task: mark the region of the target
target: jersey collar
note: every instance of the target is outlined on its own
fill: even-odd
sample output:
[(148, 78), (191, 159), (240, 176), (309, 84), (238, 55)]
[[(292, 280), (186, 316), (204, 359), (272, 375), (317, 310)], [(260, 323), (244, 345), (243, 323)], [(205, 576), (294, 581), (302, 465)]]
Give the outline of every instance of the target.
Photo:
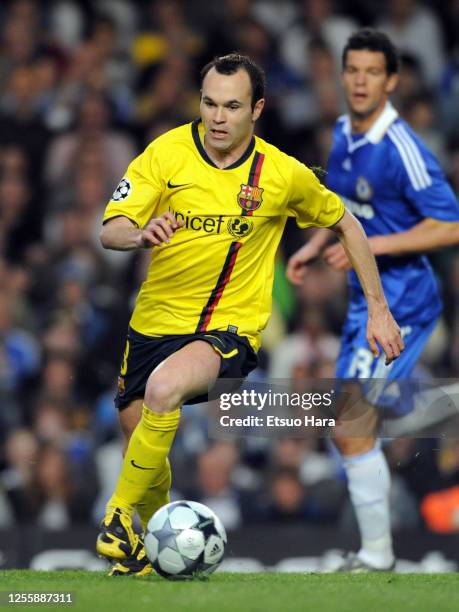
[(387, 102), (383, 111), (371, 128), (367, 132), (365, 136), (370, 143), (375, 144), (379, 143), (383, 138), (390, 126), (398, 117), (398, 113), (389, 101)]
[(199, 126), (201, 123), (201, 119), (199, 118), (193, 121), (191, 125), (192, 135), (195, 145), (204, 161), (213, 167), (218, 169), (225, 170), (233, 169), (243, 164), (252, 154), (255, 147), (255, 137), (253, 136), (247, 148), (240, 158), (228, 166), (222, 169), (217, 166), (208, 155), (202, 143), (199, 132)]
[(348, 144), (348, 150), (351, 152), (363, 145), (369, 143), (374, 144), (378, 144), (383, 138), (390, 126), (398, 117), (398, 113), (388, 100), (383, 111), (376, 121), (366, 133), (360, 139), (353, 141), (351, 137), (351, 124), (349, 114), (344, 117), (342, 130), (346, 137)]

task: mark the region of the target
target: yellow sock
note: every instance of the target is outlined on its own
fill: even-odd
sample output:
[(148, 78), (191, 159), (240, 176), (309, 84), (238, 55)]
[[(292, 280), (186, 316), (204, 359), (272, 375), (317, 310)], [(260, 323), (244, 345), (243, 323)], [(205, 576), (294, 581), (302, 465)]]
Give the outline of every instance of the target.
[(144, 404), (141, 419), (132, 434), (124, 457), (121, 472), (113, 495), (107, 504), (107, 508), (118, 507), (132, 515), (136, 506), (143, 500), (149, 488), (159, 484), (164, 478), (164, 467), (178, 427), (180, 416), (180, 409), (164, 414), (153, 413)]
[(149, 488), (141, 502), (137, 506), (137, 511), (141, 521), (144, 532), (148, 522), (152, 515), (160, 508), (170, 502), (171, 472), (170, 464), (168, 459), (166, 459), (166, 463), (162, 472), (163, 478), (157, 485)]

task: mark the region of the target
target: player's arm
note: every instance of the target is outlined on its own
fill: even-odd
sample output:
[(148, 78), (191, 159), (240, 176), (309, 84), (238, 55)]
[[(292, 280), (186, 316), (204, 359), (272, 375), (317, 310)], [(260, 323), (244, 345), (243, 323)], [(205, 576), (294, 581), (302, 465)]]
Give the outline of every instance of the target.
[[(432, 251), (449, 246), (459, 244), (459, 222), (447, 222), (431, 218), (427, 218), (404, 232), (385, 235), (379, 235), (373, 236), (368, 239), (372, 253), (376, 256), (384, 255), (401, 256)], [(337, 243), (327, 248), (323, 254), (325, 261), (336, 270), (349, 270), (352, 266), (341, 244)]]
[[(417, 163), (415, 174), (412, 164), (408, 164), (405, 157), (402, 158), (397, 148), (393, 148), (387, 160), (390, 181), (397, 189), (401, 197), (406, 198), (422, 220), (411, 228), (399, 233), (372, 236), (369, 240), (370, 246), (374, 255), (403, 256), (431, 251), (459, 243), (459, 208), (457, 199), (451, 187), (445, 179), (438, 162), (426, 148), (420, 143), (408, 138), (411, 142), (410, 149), (422, 163)], [(339, 270), (349, 270), (351, 265), (341, 245), (337, 244), (329, 247), (324, 251), (323, 255), (328, 264)]]
[(459, 207), (457, 199), (451, 187), (445, 178), (437, 160), (423, 144), (408, 136), (407, 142), (411, 141), (411, 148), (416, 154), (417, 163), (415, 175), (412, 166), (407, 164), (405, 158), (401, 157), (398, 150), (393, 149), (393, 154), (388, 163), (392, 162), (393, 180), (395, 185), (418, 213), (421, 221), (405, 231), (384, 235), (373, 236), (369, 241), (374, 255), (402, 256), (432, 251), (459, 243)]
[(386, 366), (399, 356), (404, 347), (399, 327), (393, 318), (388, 306), (382, 287), (375, 260), (370, 248), (367, 238), (359, 221), (350, 212), (346, 211), (340, 221), (330, 228), (337, 236), (349, 260), (356, 271), (366, 298), (368, 309), (367, 339), (373, 353), (377, 358), (379, 354), (378, 343), (386, 355)]
[(370, 244), (373, 254), (378, 255), (388, 255), (401, 256), (416, 253), (420, 253), (432, 251), (449, 246), (459, 244), (459, 222), (450, 222), (442, 221), (432, 218), (427, 218), (411, 228), (407, 231), (393, 234), (376, 236), (369, 239)]
[(166, 212), (159, 217), (151, 219), (144, 228), (138, 228), (131, 220), (126, 217), (120, 216), (110, 219), (104, 224), (100, 235), (100, 239), (103, 247), (107, 249), (123, 251), (146, 248), (150, 248), (161, 245), (163, 243), (169, 244), (172, 237), (177, 230), (184, 225), (183, 219), (178, 221), (171, 212)]

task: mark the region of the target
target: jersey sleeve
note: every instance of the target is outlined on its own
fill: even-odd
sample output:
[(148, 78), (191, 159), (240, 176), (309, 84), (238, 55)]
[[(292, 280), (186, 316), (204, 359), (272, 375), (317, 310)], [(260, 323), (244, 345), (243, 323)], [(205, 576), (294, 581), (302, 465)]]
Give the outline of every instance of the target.
[(397, 182), (403, 194), (422, 218), (430, 217), (440, 221), (459, 221), (459, 205), (457, 199), (442, 170), (436, 158), (419, 140), (405, 136), (405, 140), (398, 140), (394, 142), (396, 149), (394, 153), (394, 168)]
[(106, 208), (103, 219), (103, 223), (114, 217), (121, 216), (127, 217), (139, 228), (143, 228), (152, 216), (160, 199), (164, 186), (157, 157), (157, 153), (153, 142), (145, 151), (132, 161), (123, 177), (116, 188)]
[(306, 228), (311, 226), (320, 227), (330, 227), (337, 223), (343, 216), (345, 211), (344, 205), (339, 196), (322, 185), (313, 172), (303, 164), (291, 157), (292, 163), (292, 172), (289, 201), (287, 207), (287, 214), (296, 218), (297, 225), (301, 228)]

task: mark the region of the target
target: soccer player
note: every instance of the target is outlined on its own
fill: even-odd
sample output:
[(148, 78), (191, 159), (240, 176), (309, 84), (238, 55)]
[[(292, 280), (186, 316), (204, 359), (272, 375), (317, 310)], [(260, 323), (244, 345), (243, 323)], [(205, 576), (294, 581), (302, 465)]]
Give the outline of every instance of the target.
[(201, 119), (172, 130), (157, 138), (131, 163), (107, 207), (101, 237), (103, 247), (118, 250), (151, 248), (151, 265), (139, 293), (131, 319), (115, 402), (120, 412), (120, 421), (128, 444), (115, 492), (109, 501), (97, 544), (98, 554), (116, 561), (113, 574), (145, 573), (149, 571), (141, 540), (132, 530), (131, 517), (136, 509), (144, 526), (155, 510), (168, 502), (171, 477), (168, 456), (178, 425), (182, 403), (201, 402), (218, 377), (242, 378), (256, 366), (261, 333), (270, 315), (274, 257), (288, 216), (295, 217), (299, 226), (331, 227), (340, 238), (361, 279), (369, 308), (368, 335), (375, 354), (382, 348), (388, 363), (398, 357), (403, 347), (400, 330), (391, 315), (381, 288), (377, 269), (362, 228), (337, 195), (322, 186), (311, 170), (254, 135), (254, 125), (264, 106), (264, 74), (248, 57), (233, 54), (213, 60), (202, 70)]
[[(398, 60), (396, 50), (385, 34), (365, 28), (351, 36), (343, 51), (342, 82), (350, 114), (338, 119), (329, 160), (327, 186), (340, 195), (347, 207), (362, 223), (377, 261), (385, 294), (391, 310), (401, 327), (406, 349), (396, 362), (386, 364), (373, 353), (365, 335), (367, 311), (361, 286), (344, 249), (338, 244), (326, 247), (331, 232), (319, 229), (307, 244), (290, 258), (287, 274), (292, 282), (300, 284), (306, 271), (305, 265), (322, 253), (326, 262), (337, 270), (349, 270), (351, 296), (343, 332), (336, 373), (338, 379), (400, 379), (409, 377), (435, 325), (441, 310), (441, 304), (433, 272), (424, 253), (459, 241), (459, 208), (455, 197), (433, 155), (398, 115), (388, 98), (397, 86)], [(369, 423), (367, 429), (336, 437), (335, 442), (343, 457), (350, 497), (354, 507), (361, 536), (361, 548), (357, 554), (350, 553), (339, 568), (344, 571), (387, 570), (393, 568), (395, 559), (392, 547), (388, 499), (390, 480), (387, 464), (370, 423), (376, 421), (376, 409), (368, 404), (365, 416)], [(400, 414), (410, 409), (408, 404), (393, 407)], [(382, 406), (390, 407), (390, 399), (381, 393)]]

